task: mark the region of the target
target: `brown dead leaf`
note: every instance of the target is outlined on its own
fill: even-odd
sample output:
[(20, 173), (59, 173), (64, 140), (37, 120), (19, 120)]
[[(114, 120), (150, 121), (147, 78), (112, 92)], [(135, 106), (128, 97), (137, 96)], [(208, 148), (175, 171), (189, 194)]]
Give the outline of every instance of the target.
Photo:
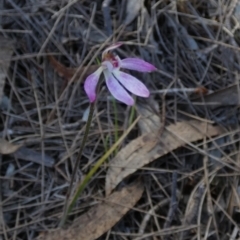
[[(76, 78), (75, 76), (74, 81), (77, 81), (81, 75), (83, 71), (85, 71), (86, 70), (85, 74), (84, 74), (82, 79), (84, 79), (89, 75), (95, 71), (96, 71), (99, 66), (98, 65), (94, 65), (88, 66), (90, 67), (84, 67), (80, 69), (76, 68), (70, 68), (66, 67), (55, 59), (53, 56), (49, 55), (48, 58), (52, 66), (57, 73), (62, 77), (63, 77), (69, 81), (70, 81), (77, 71)], [(87, 70), (85, 69), (87, 68)]]
[[(173, 124), (165, 128), (161, 134), (160, 139), (154, 144), (156, 137), (154, 133), (148, 133), (141, 136), (131, 142), (124, 148), (119, 152), (111, 162), (106, 177), (106, 183), (105, 185), (106, 195), (109, 195), (116, 186), (126, 177), (138, 170), (138, 169), (160, 157), (186, 144), (186, 142), (193, 142), (204, 138), (205, 136), (201, 129), (205, 129), (207, 123), (205, 123), (198, 121), (187, 121), (185, 122), (180, 122), (176, 124)], [(209, 137), (216, 136), (224, 131), (219, 127), (208, 124), (207, 127), (207, 133)]]
[(15, 152), (20, 148), (23, 146), (21, 145), (15, 145), (11, 143), (4, 139), (0, 138), (0, 154), (11, 154)]
[(47, 240), (92, 240), (96, 239), (110, 229), (131, 209), (138, 201), (141, 197), (144, 189), (142, 184), (140, 182), (136, 182), (132, 185), (126, 187), (119, 191), (115, 192), (109, 196), (100, 203), (91, 208), (90, 210), (81, 216), (74, 222), (73, 226), (68, 229), (59, 229), (49, 233), (39, 236), (38, 240), (42, 239)]

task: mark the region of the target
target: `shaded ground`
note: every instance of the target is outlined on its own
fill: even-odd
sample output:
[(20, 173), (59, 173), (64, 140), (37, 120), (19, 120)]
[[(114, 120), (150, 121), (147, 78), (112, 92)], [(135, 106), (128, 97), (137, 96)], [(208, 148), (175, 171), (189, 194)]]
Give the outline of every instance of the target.
[[(114, 191), (120, 191), (138, 180), (142, 182), (143, 190), (131, 208), (114, 226), (104, 230), (98, 239), (231, 239), (237, 239), (239, 228), (239, 109), (239, 38), (240, 6), (235, 0), (223, 1), (143, 1), (112, 1), (109, 5), (110, 18), (108, 18), (108, 8), (102, 9), (102, 1), (55, 1), (7, 0), (0, 4), (0, 23), (2, 35), (1, 49), (10, 49), (0, 56), (1, 64), (11, 57), (11, 62), (6, 77), (2, 78), (1, 87), (3, 97), (1, 109), (1, 138), (25, 146), (13, 154), (1, 155), (1, 207), (0, 211), (1, 239), (34, 239), (44, 232), (57, 227), (61, 218), (64, 202), (77, 154), (83, 135), (89, 103), (83, 88), (83, 82), (88, 74), (95, 70), (101, 55), (101, 50), (113, 42), (120, 41), (126, 43), (115, 52), (121, 57), (140, 57), (156, 66), (159, 70), (150, 74), (131, 73), (146, 84), (152, 93), (150, 99), (137, 99), (135, 110), (113, 100), (105, 87), (101, 89), (89, 135), (78, 170), (74, 188), (81, 182), (94, 164), (128, 128), (139, 115), (145, 115), (141, 110), (146, 109), (150, 119), (157, 117), (159, 124), (153, 132), (164, 144), (166, 127), (192, 120), (198, 121), (203, 137), (191, 138), (162, 154), (135, 167), (135, 171), (122, 180)], [(68, 222), (69, 227), (73, 219), (85, 213), (105, 198), (105, 180), (107, 172), (119, 151), (147, 131), (142, 125), (138, 123), (118, 148), (101, 167), (88, 184), (80, 198)], [(204, 128), (204, 122), (212, 125), (217, 133), (212, 133)], [(148, 153), (156, 146), (146, 144)], [(93, 239), (90, 234), (84, 239)]]

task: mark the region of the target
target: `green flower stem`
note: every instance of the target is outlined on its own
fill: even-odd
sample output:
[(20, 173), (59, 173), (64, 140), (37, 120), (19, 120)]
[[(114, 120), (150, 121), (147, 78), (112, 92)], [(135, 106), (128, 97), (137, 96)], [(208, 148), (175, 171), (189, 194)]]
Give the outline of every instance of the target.
[[(118, 129), (119, 131), (118, 126), (118, 117), (116, 100), (114, 97), (113, 102), (114, 112), (115, 118), (114, 116), (115, 121), (114, 126), (115, 124), (114, 129), (115, 142), (117, 142), (118, 138), (119, 138), (118, 133)], [(118, 151), (117, 152), (117, 148), (115, 151), (115, 155), (116, 155)]]
[(136, 111), (135, 107), (132, 107), (130, 111), (130, 115), (128, 125), (131, 125), (134, 119)]
[(69, 212), (68, 209), (68, 204), (72, 189), (72, 188), (76, 173), (78, 169), (79, 165), (82, 155), (83, 150), (86, 142), (91, 124), (94, 111), (94, 108), (95, 104), (93, 103), (90, 104), (90, 109), (88, 118), (87, 122), (86, 127), (83, 138), (77, 158), (72, 175), (71, 180), (66, 196), (66, 198), (63, 211), (63, 216), (59, 225), (61, 228), (65, 223)]
[(140, 119), (140, 115), (131, 125), (126, 131), (118, 140), (119, 141), (115, 142), (113, 146), (101, 157), (90, 171), (86, 176), (83, 181), (79, 186), (69, 206), (67, 210), (67, 215), (71, 212), (73, 207), (78, 199), (80, 195), (89, 181), (99, 168), (108, 158), (115, 150), (121, 143), (126, 137)]

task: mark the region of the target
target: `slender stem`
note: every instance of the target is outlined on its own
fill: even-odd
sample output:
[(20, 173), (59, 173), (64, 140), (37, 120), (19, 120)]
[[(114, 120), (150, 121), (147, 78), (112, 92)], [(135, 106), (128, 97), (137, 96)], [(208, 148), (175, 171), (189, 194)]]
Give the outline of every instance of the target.
[[(117, 142), (118, 138), (118, 123), (117, 108), (116, 100), (114, 97), (113, 101), (114, 113), (115, 117), (114, 130), (115, 142)], [(118, 150), (116, 148), (115, 153), (116, 156)]]
[(90, 105), (90, 109), (88, 118), (87, 122), (86, 127), (83, 138), (82, 143), (81, 143), (77, 158), (73, 171), (70, 184), (68, 188), (64, 205), (63, 212), (63, 216), (59, 225), (61, 228), (65, 223), (67, 218), (68, 212), (68, 204), (72, 189), (73, 183), (75, 179), (76, 172), (77, 172), (82, 155), (83, 150), (86, 142), (91, 124), (94, 111), (94, 103), (91, 103)]
[(69, 214), (72, 210), (72, 209), (78, 198), (91, 178), (102, 165), (107, 159), (116, 149), (119, 146), (129, 133), (134, 127), (139, 120), (140, 119), (140, 115), (129, 127), (126, 131), (113, 145), (96, 163), (86, 176), (82, 182), (79, 186), (71, 201), (67, 210), (67, 214)]

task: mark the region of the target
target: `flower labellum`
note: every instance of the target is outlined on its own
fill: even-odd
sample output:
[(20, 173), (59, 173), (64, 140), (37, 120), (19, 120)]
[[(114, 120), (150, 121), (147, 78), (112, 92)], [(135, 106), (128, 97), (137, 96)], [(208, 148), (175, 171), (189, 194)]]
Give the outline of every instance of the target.
[(113, 97), (122, 102), (128, 105), (133, 105), (135, 100), (129, 95), (128, 91), (138, 96), (147, 98), (150, 94), (146, 86), (140, 81), (136, 78), (120, 70), (122, 68), (139, 71), (140, 72), (151, 72), (157, 69), (156, 67), (149, 63), (141, 59), (137, 58), (129, 58), (121, 59), (109, 51), (119, 47), (123, 44), (121, 43), (115, 43), (107, 48), (102, 54), (102, 59), (101, 66), (95, 72), (88, 76), (84, 83), (84, 87), (85, 91), (89, 98), (90, 102), (94, 102), (96, 99), (96, 88), (101, 74), (103, 73), (106, 81), (106, 84)]

